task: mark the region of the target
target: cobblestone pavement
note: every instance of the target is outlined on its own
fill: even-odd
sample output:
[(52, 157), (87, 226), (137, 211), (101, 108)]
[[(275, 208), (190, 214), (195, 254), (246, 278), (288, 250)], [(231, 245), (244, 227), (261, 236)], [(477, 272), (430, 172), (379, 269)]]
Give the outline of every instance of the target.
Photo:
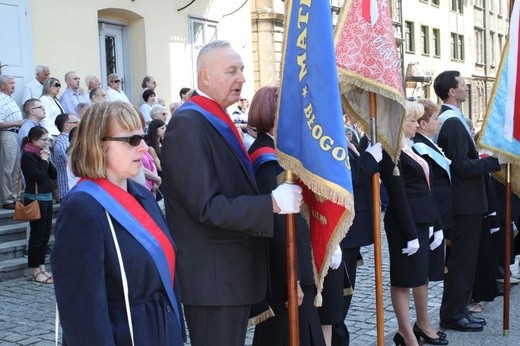
[[(0, 282), (0, 346), (7, 345), (52, 345), (54, 341), (54, 329), (55, 305), (53, 285), (38, 284), (30, 281), (28, 276)], [(362, 249), (365, 264), (358, 269), (357, 287), (347, 319), (347, 323), (351, 336), (351, 345), (356, 346), (376, 345), (376, 318), (374, 280), (373, 247), (367, 247)], [(520, 288), (514, 286), (511, 291), (510, 308), (510, 324), (508, 337), (503, 336), (502, 323), (502, 298), (500, 297), (487, 304), (480, 316), (485, 317), (488, 323), (483, 332), (477, 333), (466, 333), (447, 331), (450, 345), (520, 345)], [(389, 291), (389, 265), (386, 252), (386, 242), (383, 238), (383, 251), (384, 313), (386, 345), (392, 345), (391, 340), (397, 328), (397, 322), (391, 306)], [(438, 325), (438, 313), (442, 292), (442, 283), (430, 283), (430, 296), (429, 303), (430, 317)], [(253, 329), (249, 328), (246, 345), (251, 345)]]

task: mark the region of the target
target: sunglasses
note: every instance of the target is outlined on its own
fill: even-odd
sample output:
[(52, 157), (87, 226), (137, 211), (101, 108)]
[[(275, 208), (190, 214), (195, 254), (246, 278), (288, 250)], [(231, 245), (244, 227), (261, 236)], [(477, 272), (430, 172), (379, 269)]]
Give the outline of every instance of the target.
[(129, 143), (130, 145), (135, 147), (139, 145), (140, 144), (142, 140), (147, 140), (149, 136), (148, 134), (145, 134), (141, 135), (134, 135), (126, 137), (106, 137), (101, 140), (104, 141), (117, 141)]
[(54, 83), (56, 84), (52, 84), (52, 86), (60, 88), (61, 86), (61, 84), (59, 83)]
[(116, 83), (120, 83), (120, 80), (114, 80), (111, 82)]

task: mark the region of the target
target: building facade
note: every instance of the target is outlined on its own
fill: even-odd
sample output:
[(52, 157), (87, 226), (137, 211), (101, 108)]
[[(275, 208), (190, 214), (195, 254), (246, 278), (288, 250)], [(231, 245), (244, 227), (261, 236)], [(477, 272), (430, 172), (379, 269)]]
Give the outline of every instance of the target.
[(20, 103), (24, 84), (34, 78), (34, 66), (43, 63), (50, 65), (52, 76), (58, 78), (65, 86), (64, 74), (74, 69), (82, 78), (81, 87), (85, 89), (84, 78), (87, 74), (99, 75), (106, 89), (106, 75), (116, 71), (122, 78), (124, 91), (135, 105), (141, 104), (141, 83), (144, 76), (153, 75), (157, 82), (156, 94), (167, 102), (179, 101), (179, 90), (183, 87), (196, 87), (196, 59), (199, 49), (206, 43), (217, 38), (230, 40), (235, 49), (242, 55), (245, 65), (246, 83), (244, 93), (252, 95), (252, 61), (251, 12), (246, 0), (213, 1), (209, 0), (190, 1), (184, 0), (0, 0), (0, 52), (1, 73), (15, 76), (17, 84), (15, 98)]

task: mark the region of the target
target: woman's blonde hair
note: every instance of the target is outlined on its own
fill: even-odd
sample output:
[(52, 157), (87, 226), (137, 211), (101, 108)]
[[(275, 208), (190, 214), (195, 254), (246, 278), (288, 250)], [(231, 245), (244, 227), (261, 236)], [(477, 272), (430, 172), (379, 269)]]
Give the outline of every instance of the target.
[(129, 131), (133, 131), (144, 128), (144, 122), (134, 107), (126, 103), (119, 101), (102, 101), (104, 102), (95, 103), (88, 107), (84, 114), (78, 127), (75, 139), (70, 150), (70, 159), (72, 172), (79, 177), (89, 178), (94, 179), (106, 177), (106, 160), (103, 148), (103, 138), (112, 136), (115, 124), (117, 124), (124, 130)]
[(409, 120), (414, 118), (417, 119), (421, 117), (424, 113), (424, 106), (421, 104), (415, 101), (406, 101), (406, 111), (405, 120)]

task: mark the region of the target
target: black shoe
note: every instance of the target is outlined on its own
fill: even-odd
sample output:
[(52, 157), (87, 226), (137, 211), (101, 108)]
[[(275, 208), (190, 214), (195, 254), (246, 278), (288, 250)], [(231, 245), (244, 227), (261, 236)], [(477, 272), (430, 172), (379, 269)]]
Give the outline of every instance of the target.
[(445, 329), (450, 329), (465, 332), (475, 332), (482, 331), (484, 327), (480, 324), (470, 322), (467, 318), (462, 318), (456, 321), (442, 321), (440, 322), (440, 326)]
[(467, 313), (466, 318), (472, 323), (474, 323), (479, 324), (483, 326), (486, 325), (486, 320), (483, 318), (477, 317), (471, 314), (472, 313)]
[(437, 335), (442, 339), (446, 339), (447, 338), (447, 334), (441, 331), (437, 331)]
[(430, 337), (419, 328), (416, 323), (415, 323), (413, 327), (413, 331), (417, 338), (419, 342), (421, 337), (424, 339), (427, 344), (436, 345), (446, 345), (450, 342), (444, 338), (442, 338), (437, 332), (438, 338), (434, 338), (436, 339)]
[(15, 204), (14, 202), (10, 202), (12, 203), (3, 204), (2, 208), (3, 206), (3, 210), (4, 209), (14, 210), (15, 208)]
[(398, 332), (394, 335), (393, 340), (396, 346), (406, 346), (404, 339), (404, 337)]

